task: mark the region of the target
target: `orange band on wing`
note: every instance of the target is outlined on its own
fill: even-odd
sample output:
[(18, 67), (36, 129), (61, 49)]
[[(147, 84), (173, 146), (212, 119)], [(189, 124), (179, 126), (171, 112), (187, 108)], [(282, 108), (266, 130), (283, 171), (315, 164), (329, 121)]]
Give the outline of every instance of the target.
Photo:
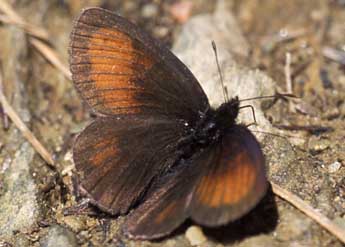
[(140, 106), (150, 106), (139, 100), (137, 96), (149, 93), (144, 91), (143, 87), (138, 82), (145, 77), (145, 72), (151, 69), (155, 61), (143, 53), (143, 51), (134, 46), (133, 40), (129, 36), (122, 32), (115, 29), (107, 28), (100, 28), (93, 26), (89, 26), (81, 22), (77, 24), (81, 28), (76, 28), (73, 34), (72, 52), (74, 53), (71, 63), (71, 68), (76, 86), (90, 106), (102, 112), (106, 109), (106, 111), (117, 114), (126, 113), (135, 113), (140, 111)]
[(177, 205), (176, 202), (173, 202), (166, 207), (158, 214), (156, 218), (154, 218), (155, 223), (158, 224), (162, 223), (166, 218), (170, 217), (172, 212), (174, 212), (174, 209), (175, 211)]
[(257, 174), (255, 166), (252, 165), (245, 154), (246, 153), (241, 153), (236, 159), (235, 161), (238, 165), (235, 166), (234, 170), (227, 171), (223, 179), (226, 179), (225, 183), (225, 191), (223, 201), (227, 204), (235, 204), (239, 202), (243, 199), (252, 191), (255, 181)]
[(212, 173), (203, 178), (200, 183), (196, 191), (196, 195), (200, 203), (208, 206), (209, 207), (219, 207), (225, 204), (229, 205), (238, 203), (250, 193), (255, 182), (256, 174), (255, 166), (252, 165), (245, 154), (246, 153), (240, 153), (235, 159), (230, 161), (232, 164), (221, 172)]
[(117, 150), (115, 146), (107, 146), (102, 149), (97, 153), (90, 159), (90, 163), (95, 166), (100, 166), (104, 160), (106, 160), (114, 156), (116, 156)]

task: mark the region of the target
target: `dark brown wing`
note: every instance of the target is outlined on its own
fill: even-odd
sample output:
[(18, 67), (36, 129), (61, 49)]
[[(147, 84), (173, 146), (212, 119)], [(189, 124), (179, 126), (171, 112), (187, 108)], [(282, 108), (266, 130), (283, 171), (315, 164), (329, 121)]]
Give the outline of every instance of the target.
[(171, 175), (161, 178), (156, 187), (151, 188), (151, 193), (147, 196), (147, 200), (130, 214), (124, 226), (124, 231), (129, 237), (140, 239), (151, 239), (161, 237), (170, 233), (175, 229), (188, 217), (203, 225), (210, 226), (219, 226), (241, 217), (255, 206), (264, 195), (267, 187), (263, 154), (258, 143), (255, 138), (245, 126), (236, 126), (222, 138), (221, 142), (200, 151), (184, 164), (180, 165)]
[(94, 204), (103, 210), (111, 214), (126, 213), (129, 209), (140, 197), (152, 180), (157, 174), (162, 172), (174, 162), (177, 157), (177, 141), (182, 137), (179, 130), (183, 129), (182, 123), (165, 120), (139, 119), (103, 118), (99, 118), (90, 125), (78, 136), (73, 149), (73, 157), (80, 180), (81, 186), (84, 191), (91, 199)]
[(203, 112), (208, 106), (207, 98), (196, 79), (183, 63), (167, 49), (143, 32), (137, 27), (125, 19), (106, 10), (99, 8), (91, 8), (83, 11), (81, 15), (76, 22), (71, 35), (70, 52), (70, 66), (74, 83), (76, 87), (84, 99), (97, 113), (108, 115), (129, 115), (168, 116), (192, 121), (198, 117), (198, 111)]
[(238, 219), (249, 211), (259, 202), (266, 192), (267, 186), (264, 157), (259, 144), (255, 138), (246, 127), (239, 125), (235, 125), (222, 139), (220, 143), (213, 148), (213, 159), (205, 162), (211, 156), (205, 152), (199, 159), (200, 163), (204, 170), (199, 181), (194, 188), (192, 200), (188, 206), (190, 214), (193, 220), (203, 225), (210, 226), (216, 226), (223, 225), (231, 221)]
[(186, 209), (188, 198), (193, 188), (195, 181), (198, 177), (198, 170), (192, 170), (190, 166), (186, 166), (181, 169), (178, 169), (156, 181), (156, 185), (151, 188), (144, 202), (128, 216), (123, 228), (125, 234), (131, 238), (140, 239), (152, 239), (164, 236), (170, 233), (180, 225), (188, 217), (188, 213)]

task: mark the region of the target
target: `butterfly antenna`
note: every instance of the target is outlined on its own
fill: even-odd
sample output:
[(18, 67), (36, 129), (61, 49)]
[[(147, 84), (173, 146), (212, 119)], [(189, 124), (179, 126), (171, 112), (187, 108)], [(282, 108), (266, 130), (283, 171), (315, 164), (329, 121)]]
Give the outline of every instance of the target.
[(217, 66), (219, 75), (220, 76), (220, 80), (223, 91), (223, 94), (225, 102), (229, 102), (228, 91), (225, 85), (224, 84), (223, 78), (220, 67), (218, 57), (217, 48), (215, 43), (212, 39), (212, 46), (215, 56)]
[(238, 101), (242, 102), (246, 101), (262, 99), (277, 98), (299, 98), (299, 97), (293, 94), (285, 93), (278, 93), (278, 92), (273, 95), (265, 96), (261, 96), (249, 98), (241, 99)]

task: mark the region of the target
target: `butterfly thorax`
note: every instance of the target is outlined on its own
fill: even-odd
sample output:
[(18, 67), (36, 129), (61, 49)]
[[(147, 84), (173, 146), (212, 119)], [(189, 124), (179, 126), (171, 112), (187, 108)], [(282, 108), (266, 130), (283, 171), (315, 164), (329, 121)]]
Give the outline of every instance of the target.
[(229, 101), (222, 104), (216, 109), (211, 108), (206, 112), (197, 125), (194, 131), (193, 136), (194, 141), (201, 144), (206, 144), (206, 145), (218, 140), (223, 134), (234, 126), (239, 110), (239, 101), (237, 96)]
[(226, 130), (230, 128), (235, 124), (239, 111), (239, 101), (237, 96), (229, 101), (224, 103), (217, 108), (214, 114), (214, 120), (216, 124), (219, 129)]

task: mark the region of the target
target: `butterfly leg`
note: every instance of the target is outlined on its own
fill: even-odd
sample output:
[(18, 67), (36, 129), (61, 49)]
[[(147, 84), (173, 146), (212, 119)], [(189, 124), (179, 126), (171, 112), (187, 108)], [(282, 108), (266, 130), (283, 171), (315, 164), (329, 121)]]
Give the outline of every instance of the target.
[(251, 105), (244, 105), (245, 106), (241, 106), (239, 109), (249, 108), (251, 109), (254, 121), (255, 122), (253, 122), (249, 124), (245, 126), (248, 127), (252, 125), (257, 125), (257, 123), (255, 115), (255, 110), (253, 106)]

